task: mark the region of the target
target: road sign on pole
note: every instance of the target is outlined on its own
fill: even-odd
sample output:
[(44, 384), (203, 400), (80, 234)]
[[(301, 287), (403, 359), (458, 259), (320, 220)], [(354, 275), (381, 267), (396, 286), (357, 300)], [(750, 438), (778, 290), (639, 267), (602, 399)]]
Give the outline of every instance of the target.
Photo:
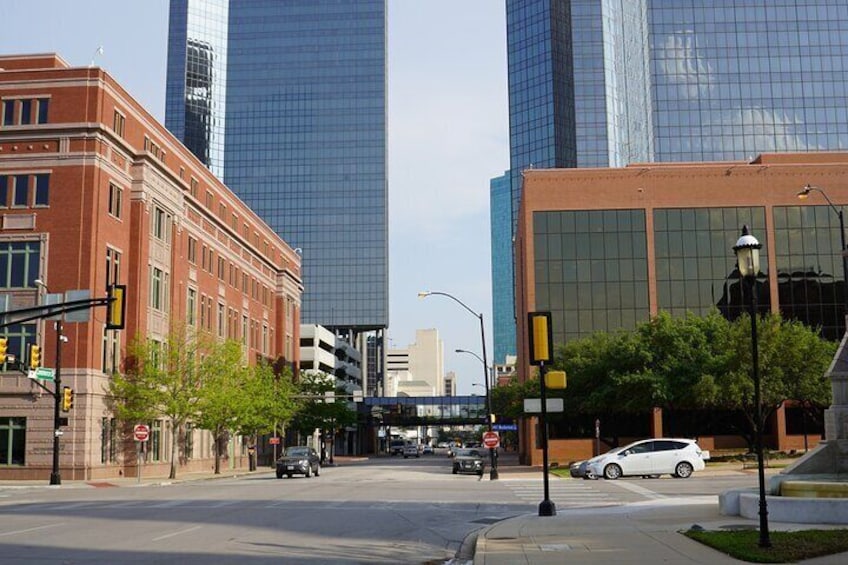
[(482, 442), (485, 448), (492, 449), (497, 449), (499, 446), (499, 434), (494, 431), (488, 431), (482, 434)]
[(133, 433), (135, 441), (142, 442), (148, 441), (150, 433), (149, 426), (143, 424), (139, 424), (134, 426)]

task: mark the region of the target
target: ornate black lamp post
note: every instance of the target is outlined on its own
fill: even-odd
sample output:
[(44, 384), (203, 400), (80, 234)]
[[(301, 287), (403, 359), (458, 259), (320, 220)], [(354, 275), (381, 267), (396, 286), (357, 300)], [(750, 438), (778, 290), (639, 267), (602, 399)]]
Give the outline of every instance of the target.
[(762, 246), (755, 237), (749, 234), (747, 224), (742, 229), (742, 234), (733, 248), (737, 258), (737, 265), (742, 279), (748, 283), (750, 294), (750, 308), (752, 344), (752, 359), (754, 390), (755, 414), (755, 444), (758, 466), (759, 500), (759, 518), (760, 524), (759, 547), (771, 547), (768, 525), (768, 517), (764, 472), (763, 443), (763, 424), (761, 394), (761, 386), (758, 368), (757, 311), (757, 303), (756, 280), (759, 273), (759, 251)]

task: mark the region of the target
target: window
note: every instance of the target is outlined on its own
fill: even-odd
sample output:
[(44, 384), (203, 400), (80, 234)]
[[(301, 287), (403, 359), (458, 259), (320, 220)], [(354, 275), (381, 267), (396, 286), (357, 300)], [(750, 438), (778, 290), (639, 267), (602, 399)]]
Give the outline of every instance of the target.
[[(7, 354), (14, 355), (19, 359), (26, 359), (28, 354), (28, 346), (36, 342), (36, 324), (32, 322), (21, 324), (12, 324), (3, 329), (3, 333), (7, 339)], [(1, 362), (0, 367), (5, 367)], [(4, 368), (9, 371), (9, 366)]]
[[(113, 129), (118, 136), (123, 138), (125, 131), (125, 116), (121, 114), (122, 113), (115, 109), (113, 120)], [(148, 142), (147, 138), (145, 138), (145, 142)]]
[(120, 343), (118, 330), (110, 330), (104, 329), (102, 348), (102, 371), (108, 375), (118, 371), (120, 367), (119, 349)]
[(120, 283), (120, 275), (121, 253), (111, 248), (106, 248), (106, 289), (113, 285)]
[(13, 207), (24, 207), (28, 206), (28, 199), (29, 177), (26, 175), (17, 175), (13, 177), (14, 181), (13, 194)]
[(191, 236), (188, 236), (188, 261), (192, 264), (196, 265), (197, 244), (197, 240)]
[(245, 346), (249, 346), (249, 320), (247, 315), (243, 313), (242, 318), (242, 323), (241, 334), (242, 342)]
[(148, 456), (151, 461), (158, 461), (162, 460), (162, 440), (163, 436), (162, 431), (162, 420), (156, 420), (152, 422), (149, 442), (149, 449)]
[(201, 266), (202, 270), (206, 271), (207, 269), (208, 254), (208, 250), (207, 246), (204, 244), (202, 245), (201, 254)]
[(4, 208), (8, 207), (8, 178), (5, 176), (0, 176), (0, 207)]
[(226, 327), (225, 306), (219, 302), (217, 315), (218, 321), (218, 337), (225, 337)]
[(238, 216), (234, 213), (233, 212), (231, 219), (231, 226), (234, 231), (237, 231), (239, 222), (238, 220)]
[(17, 241), (13, 242), (0, 242), (0, 288), (12, 289), (21, 288), (37, 288), (34, 281), (38, 278), (40, 271), (40, 259), (41, 243), (37, 241)]
[(32, 121), (31, 114), (32, 116), (32, 100), (28, 99), (22, 99), (20, 106), (21, 109), (20, 114), (20, 124), (30, 124)]
[(109, 190), (108, 213), (117, 218), (121, 218), (122, 210), (122, 189), (118, 186), (110, 182), (109, 186)]
[(201, 295), (200, 306), (200, 327), (205, 329), (207, 324), (207, 315), (206, 306), (207, 298), (205, 295)]
[(190, 183), (190, 193), (192, 197), (197, 198), (198, 192), (198, 180), (192, 177)]
[(156, 310), (163, 310), (164, 272), (160, 269), (152, 266), (151, 271), (150, 293), (149, 306)]
[(37, 119), (37, 124), (44, 124), (48, 122), (49, 98), (42, 98), (37, 100), (38, 104)]
[(192, 288), (188, 288), (188, 294), (186, 314), (186, 323), (190, 326), (194, 326), (196, 322), (197, 294), (196, 289)]
[(150, 153), (160, 161), (164, 161), (165, 153), (158, 144), (150, 139), (149, 137), (145, 136), (144, 141), (144, 150)]
[(189, 460), (193, 458), (194, 446), (194, 427), (192, 423), (185, 423), (184, 448), (184, 455), (185, 459)]
[(171, 219), (171, 215), (157, 205), (154, 209), (154, 215), (152, 228), (154, 237), (166, 243), (170, 243)]
[(213, 207), (213, 194), (212, 192), (207, 190), (206, 193), (206, 207), (211, 210)]
[(2, 124), (5, 126), (14, 125), (14, 118), (15, 100), (4, 100), (2, 106), (2, 110), (3, 118)]
[(218, 258), (217, 265), (218, 278), (224, 282), (226, 275), (226, 262), (223, 257), (219, 256)]
[(0, 466), (23, 466), (25, 462), (26, 438), (26, 418), (20, 417), (0, 417)]
[(224, 221), (225, 221), (226, 217), (227, 209), (226, 205), (222, 203), (219, 203), (218, 210), (219, 217)]
[(49, 202), (49, 174), (35, 174), (35, 195), (34, 206), (48, 206)]

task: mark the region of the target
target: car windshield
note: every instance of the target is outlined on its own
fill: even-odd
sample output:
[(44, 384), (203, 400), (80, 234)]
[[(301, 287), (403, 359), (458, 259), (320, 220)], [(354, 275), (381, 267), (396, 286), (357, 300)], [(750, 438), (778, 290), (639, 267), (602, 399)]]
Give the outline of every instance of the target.
[(290, 457), (294, 457), (309, 456), (309, 447), (291, 447), (286, 449), (285, 455)]
[(475, 449), (458, 449), (455, 454), (460, 457), (479, 457), (481, 456), (479, 451)]

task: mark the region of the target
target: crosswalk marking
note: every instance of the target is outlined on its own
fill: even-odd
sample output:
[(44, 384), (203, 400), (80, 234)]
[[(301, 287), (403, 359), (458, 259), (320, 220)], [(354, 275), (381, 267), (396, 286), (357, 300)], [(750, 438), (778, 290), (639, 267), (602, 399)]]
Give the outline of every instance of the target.
[[(549, 498), (559, 506), (607, 506), (619, 503), (609, 495), (597, 490), (590, 484), (582, 482), (553, 480), (549, 484)], [(518, 498), (526, 502), (537, 503), (544, 498), (544, 484), (537, 479), (523, 481), (510, 481), (501, 483)]]

